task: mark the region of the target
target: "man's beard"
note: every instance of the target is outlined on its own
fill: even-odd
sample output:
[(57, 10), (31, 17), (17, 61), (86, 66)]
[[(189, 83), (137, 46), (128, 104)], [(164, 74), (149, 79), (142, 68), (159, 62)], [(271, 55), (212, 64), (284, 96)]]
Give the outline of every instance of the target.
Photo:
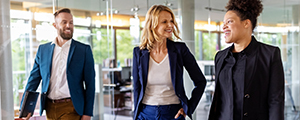
[(72, 38), (73, 36), (73, 30), (72, 29), (68, 29), (71, 31), (71, 34), (65, 34), (61, 28), (60, 31), (60, 35), (64, 40), (68, 40)]

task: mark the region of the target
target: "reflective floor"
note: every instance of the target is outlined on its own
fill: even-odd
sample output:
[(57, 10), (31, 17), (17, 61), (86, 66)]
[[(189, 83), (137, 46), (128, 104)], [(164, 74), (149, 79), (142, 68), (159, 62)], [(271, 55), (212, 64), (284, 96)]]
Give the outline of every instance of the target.
[[(115, 111), (114, 111), (116, 115), (110, 115), (107, 111), (105, 115), (104, 113), (104, 120), (132, 120), (131, 113), (131, 111), (127, 109), (115, 109)], [(207, 100), (205, 96), (203, 96), (203, 97), (199, 104), (197, 108), (196, 115), (196, 119), (199, 120), (207, 120), (208, 110), (209, 110), (209, 106), (206, 105), (209, 105), (209, 101), (208, 103)]]

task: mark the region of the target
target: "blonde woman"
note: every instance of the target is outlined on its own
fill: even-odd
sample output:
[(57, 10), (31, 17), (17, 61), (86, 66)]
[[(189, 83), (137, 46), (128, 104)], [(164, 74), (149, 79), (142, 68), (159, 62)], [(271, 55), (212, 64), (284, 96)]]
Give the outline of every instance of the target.
[[(206, 85), (206, 80), (198, 66), (194, 57), (184, 43), (178, 42), (174, 42), (172, 36), (174, 35), (177, 39), (181, 39), (178, 34), (179, 33), (177, 24), (173, 12), (168, 7), (161, 5), (153, 5), (148, 11), (146, 17), (146, 23), (142, 33), (142, 42), (140, 46), (133, 49), (133, 71), (134, 93), (134, 120), (184, 120), (187, 114), (191, 119), (191, 115), (197, 106)], [(183, 66), (185, 67), (194, 83), (195, 87), (192, 92), (192, 96), (189, 100), (185, 93), (183, 82)]]

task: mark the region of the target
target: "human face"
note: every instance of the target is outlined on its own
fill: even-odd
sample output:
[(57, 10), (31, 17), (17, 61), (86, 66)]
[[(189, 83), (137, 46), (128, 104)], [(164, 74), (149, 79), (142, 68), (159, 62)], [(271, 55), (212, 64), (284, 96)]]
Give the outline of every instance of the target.
[(56, 29), (57, 29), (57, 33), (59, 37), (60, 37), (64, 40), (70, 40), (73, 36), (73, 31), (74, 27), (73, 22), (73, 18), (71, 14), (69, 13), (68, 13), (62, 12), (64, 13), (59, 13), (58, 16), (56, 16), (55, 20), (55, 24), (53, 24)]
[(171, 13), (170, 13), (166, 11), (161, 11), (159, 14), (158, 21), (158, 25), (156, 26), (155, 31), (158, 36), (161, 40), (165, 40), (170, 37), (172, 37), (173, 30), (174, 26), (174, 23)]
[(228, 43), (238, 43), (239, 41), (240, 40), (244, 38), (246, 34), (245, 35), (246, 30), (245, 25), (246, 20), (242, 21), (241, 21), (239, 16), (237, 15), (235, 11), (229, 11), (225, 14), (224, 19), (224, 23), (223, 30), (225, 34), (225, 42)]

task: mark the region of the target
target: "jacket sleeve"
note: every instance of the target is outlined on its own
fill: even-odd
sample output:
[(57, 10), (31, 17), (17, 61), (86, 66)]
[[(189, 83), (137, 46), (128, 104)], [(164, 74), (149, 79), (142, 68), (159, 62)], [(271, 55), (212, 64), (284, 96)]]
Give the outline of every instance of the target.
[(272, 56), (271, 63), (270, 74), (268, 99), (269, 109), (269, 120), (283, 120), (284, 118), (284, 91), (284, 74), (282, 62), (279, 48), (276, 48)]
[(182, 54), (183, 52), (182, 58), (183, 56), (183, 63), (185, 67), (185, 68), (189, 74), (190, 77), (193, 82), (195, 87), (194, 88), (192, 91), (190, 100), (188, 102), (188, 109), (187, 116), (188, 114), (190, 118), (192, 113), (193, 113), (197, 106), (204, 91), (206, 84), (206, 80), (197, 63), (194, 57), (189, 50), (185, 44), (184, 45), (183, 51)]
[(137, 103), (138, 103), (139, 95), (141, 88), (141, 83), (139, 81), (139, 77), (138, 73), (139, 73), (138, 69), (139, 61), (138, 59), (139, 49), (138, 47), (134, 48), (133, 53), (133, 66), (132, 70), (133, 80), (133, 84), (134, 100), (134, 114), (137, 108), (138, 108)]
[[(42, 76), (41, 78), (40, 69), (40, 58), (41, 46), (39, 46), (36, 56), (34, 63), (34, 65), (30, 73), (30, 75), (27, 82), (24, 93), (27, 91), (36, 91), (36, 90), (38, 87), (40, 83)], [(22, 106), (23, 101), (25, 93), (24, 95), (23, 93), (22, 99), (20, 105), (21, 107)], [(20, 110), (21, 108), (20, 106)]]
[(85, 91), (85, 96), (84, 101), (85, 99), (84, 107), (84, 111), (83, 113), (84, 115), (93, 116), (94, 99), (95, 95), (95, 74), (94, 65), (94, 61), (91, 48), (88, 46), (87, 48), (86, 46), (85, 56), (84, 71), (83, 75), (84, 75)]
[(215, 87), (214, 94), (210, 108), (208, 119), (209, 120), (215, 120), (216, 118), (217, 106), (218, 102), (217, 104), (218, 94), (219, 94), (218, 91), (219, 88), (218, 87), (217, 80), (218, 82), (217, 78), (218, 80), (218, 74), (216, 73), (219, 73), (218, 68), (220, 68), (220, 66), (217, 66), (220, 58), (220, 51), (218, 51), (215, 56), (214, 64), (215, 66)]

